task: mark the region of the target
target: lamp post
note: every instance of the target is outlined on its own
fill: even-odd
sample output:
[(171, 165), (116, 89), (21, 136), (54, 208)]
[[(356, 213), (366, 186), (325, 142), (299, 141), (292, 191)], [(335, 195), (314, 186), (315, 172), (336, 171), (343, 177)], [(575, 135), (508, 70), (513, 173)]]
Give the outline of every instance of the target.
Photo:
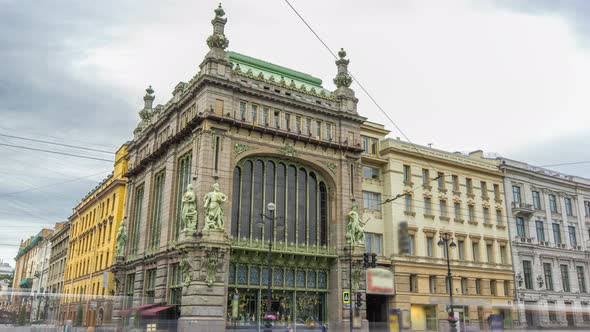
[(437, 243), (439, 247), (443, 247), (445, 253), (447, 264), (447, 280), (449, 289), (450, 303), (450, 309), (448, 317), (448, 321), (450, 325), (450, 332), (457, 332), (456, 323), (454, 315), (453, 300), (453, 292), (452, 277), (450, 263), (450, 252), (449, 248), (453, 249), (457, 246), (453, 239), (452, 234), (448, 232), (440, 232), (440, 239)]
[[(272, 273), (272, 243), (274, 235), (274, 228), (275, 218), (274, 213), (276, 208), (275, 203), (271, 202), (267, 204), (267, 209), (270, 215), (270, 216), (264, 215), (266, 214), (261, 214), (262, 220), (267, 219), (270, 223), (270, 230), (268, 248), (268, 273), (267, 296), (267, 300), (266, 311), (265, 316), (271, 315), (271, 295)], [(269, 329), (273, 326), (269, 323), (265, 324), (265, 328)]]

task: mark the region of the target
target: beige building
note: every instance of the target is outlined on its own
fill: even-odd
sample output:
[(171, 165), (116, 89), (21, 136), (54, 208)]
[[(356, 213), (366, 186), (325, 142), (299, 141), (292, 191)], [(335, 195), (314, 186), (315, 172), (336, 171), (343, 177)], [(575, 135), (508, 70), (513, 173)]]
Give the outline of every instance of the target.
[[(452, 153), (407, 143), (397, 139), (383, 139), (387, 132), (379, 125), (366, 122), (362, 128), (362, 140), (365, 151), (362, 157), (363, 169), (363, 220), (368, 222), (365, 227), (368, 251), (377, 253), (384, 258), (391, 259), (395, 273), (396, 296), (379, 298), (367, 296), (367, 309), (374, 302), (387, 302), (387, 309), (403, 309), (404, 325), (415, 331), (448, 329), (446, 308), (450, 304), (445, 247), (437, 245), (442, 233), (449, 233), (455, 246), (449, 249), (455, 316), (460, 319), (460, 325), (485, 326), (490, 315), (497, 314), (503, 317), (505, 326), (511, 324), (516, 317), (512, 311), (512, 302), (514, 285), (504, 197), (503, 176), (493, 160), (485, 159), (480, 150), (467, 155)], [(407, 221), (407, 245), (405, 250), (400, 249), (400, 226)], [(371, 320), (368, 309), (367, 319)]]
[(55, 231), (51, 238), (51, 253), (49, 261), (49, 272), (47, 286), (47, 290), (50, 294), (47, 317), (49, 322), (57, 321), (58, 310), (64, 285), (63, 280), (69, 244), (69, 238), (70, 224), (68, 221), (56, 224)]

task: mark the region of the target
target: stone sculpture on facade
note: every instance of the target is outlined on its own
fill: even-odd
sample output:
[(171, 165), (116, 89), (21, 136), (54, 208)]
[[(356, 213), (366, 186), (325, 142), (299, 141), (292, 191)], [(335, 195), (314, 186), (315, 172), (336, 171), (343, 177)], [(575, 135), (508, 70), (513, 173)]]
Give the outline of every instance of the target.
[(116, 257), (120, 257), (125, 256), (125, 248), (127, 236), (126, 225), (125, 221), (122, 221), (119, 228), (116, 238), (116, 244), (115, 255)]
[(188, 184), (187, 189), (182, 198), (182, 208), (181, 215), (182, 229), (188, 232), (196, 232), (197, 226), (197, 221), (196, 198), (193, 189), (192, 184)]
[(224, 214), (222, 204), (227, 200), (227, 196), (219, 191), (219, 184), (216, 183), (212, 186), (214, 190), (206, 194), (204, 198), (205, 218), (205, 224), (203, 229), (204, 231), (215, 230), (224, 230)]
[(347, 227), (346, 238), (349, 244), (353, 246), (365, 246), (365, 236), (363, 227), (363, 223), (361, 223), (360, 218), (358, 213), (358, 209), (357, 205), (353, 205), (352, 209), (348, 214), (348, 223)]
[(209, 287), (211, 287), (215, 281), (216, 280), (216, 276), (218, 261), (218, 253), (214, 252), (210, 252), (208, 256), (207, 257), (207, 267), (206, 282)]

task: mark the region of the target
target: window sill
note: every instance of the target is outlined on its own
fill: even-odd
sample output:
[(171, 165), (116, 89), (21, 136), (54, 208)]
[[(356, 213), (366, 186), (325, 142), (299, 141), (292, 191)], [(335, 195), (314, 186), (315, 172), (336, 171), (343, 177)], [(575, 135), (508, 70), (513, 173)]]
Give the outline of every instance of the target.
[(415, 212), (409, 211), (404, 211), (404, 214), (408, 216), (415, 216), (416, 214)]
[(422, 186), (424, 190), (429, 190), (429, 192), (432, 188), (432, 186), (427, 184), (423, 184)]
[(438, 191), (442, 193), (447, 193), (447, 189), (443, 188), (438, 188)]
[(403, 182), (405, 186), (407, 186), (411, 187), (415, 184), (411, 181), (405, 181)]
[(453, 191), (453, 195), (460, 196), (461, 196), (461, 192), (459, 191), (453, 190), (452, 193)]
[(454, 217), (454, 221), (457, 223), (459, 223), (463, 224), (465, 221), (463, 219), (455, 218)]
[(493, 224), (489, 223), (483, 223), (484, 226), (488, 228), (492, 228), (495, 226)]
[(496, 225), (496, 228), (499, 229), (503, 230), (507, 228), (506, 227), (505, 225)]
[(476, 221), (468, 221), (468, 224), (476, 226), (477, 224), (478, 226), (478, 222)]
[(445, 216), (441, 216), (439, 217), (441, 221), (444, 221), (449, 222), (450, 220), (450, 218)]
[(426, 218), (434, 220), (435, 216), (430, 214), (424, 214), (423, 216)]

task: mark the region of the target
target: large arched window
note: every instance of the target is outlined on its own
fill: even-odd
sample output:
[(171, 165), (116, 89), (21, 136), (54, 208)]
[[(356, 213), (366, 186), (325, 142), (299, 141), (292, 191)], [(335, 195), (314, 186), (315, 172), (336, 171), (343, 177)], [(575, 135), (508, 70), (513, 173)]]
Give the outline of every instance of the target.
[(274, 202), (276, 206), (275, 217), (274, 240), (303, 245), (326, 245), (328, 228), (328, 189), (320, 174), (305, 166), (291, 161), (272, 160), (261, 158), (244, 159), (234, 168), (232, 207), (232, 236), (236, 238), (253, 240), (260, 239), (269, 240), (271, 231), (270, 222), (262, 219), (261, 214), (268, 214), (266, 207), (268, 203)]

